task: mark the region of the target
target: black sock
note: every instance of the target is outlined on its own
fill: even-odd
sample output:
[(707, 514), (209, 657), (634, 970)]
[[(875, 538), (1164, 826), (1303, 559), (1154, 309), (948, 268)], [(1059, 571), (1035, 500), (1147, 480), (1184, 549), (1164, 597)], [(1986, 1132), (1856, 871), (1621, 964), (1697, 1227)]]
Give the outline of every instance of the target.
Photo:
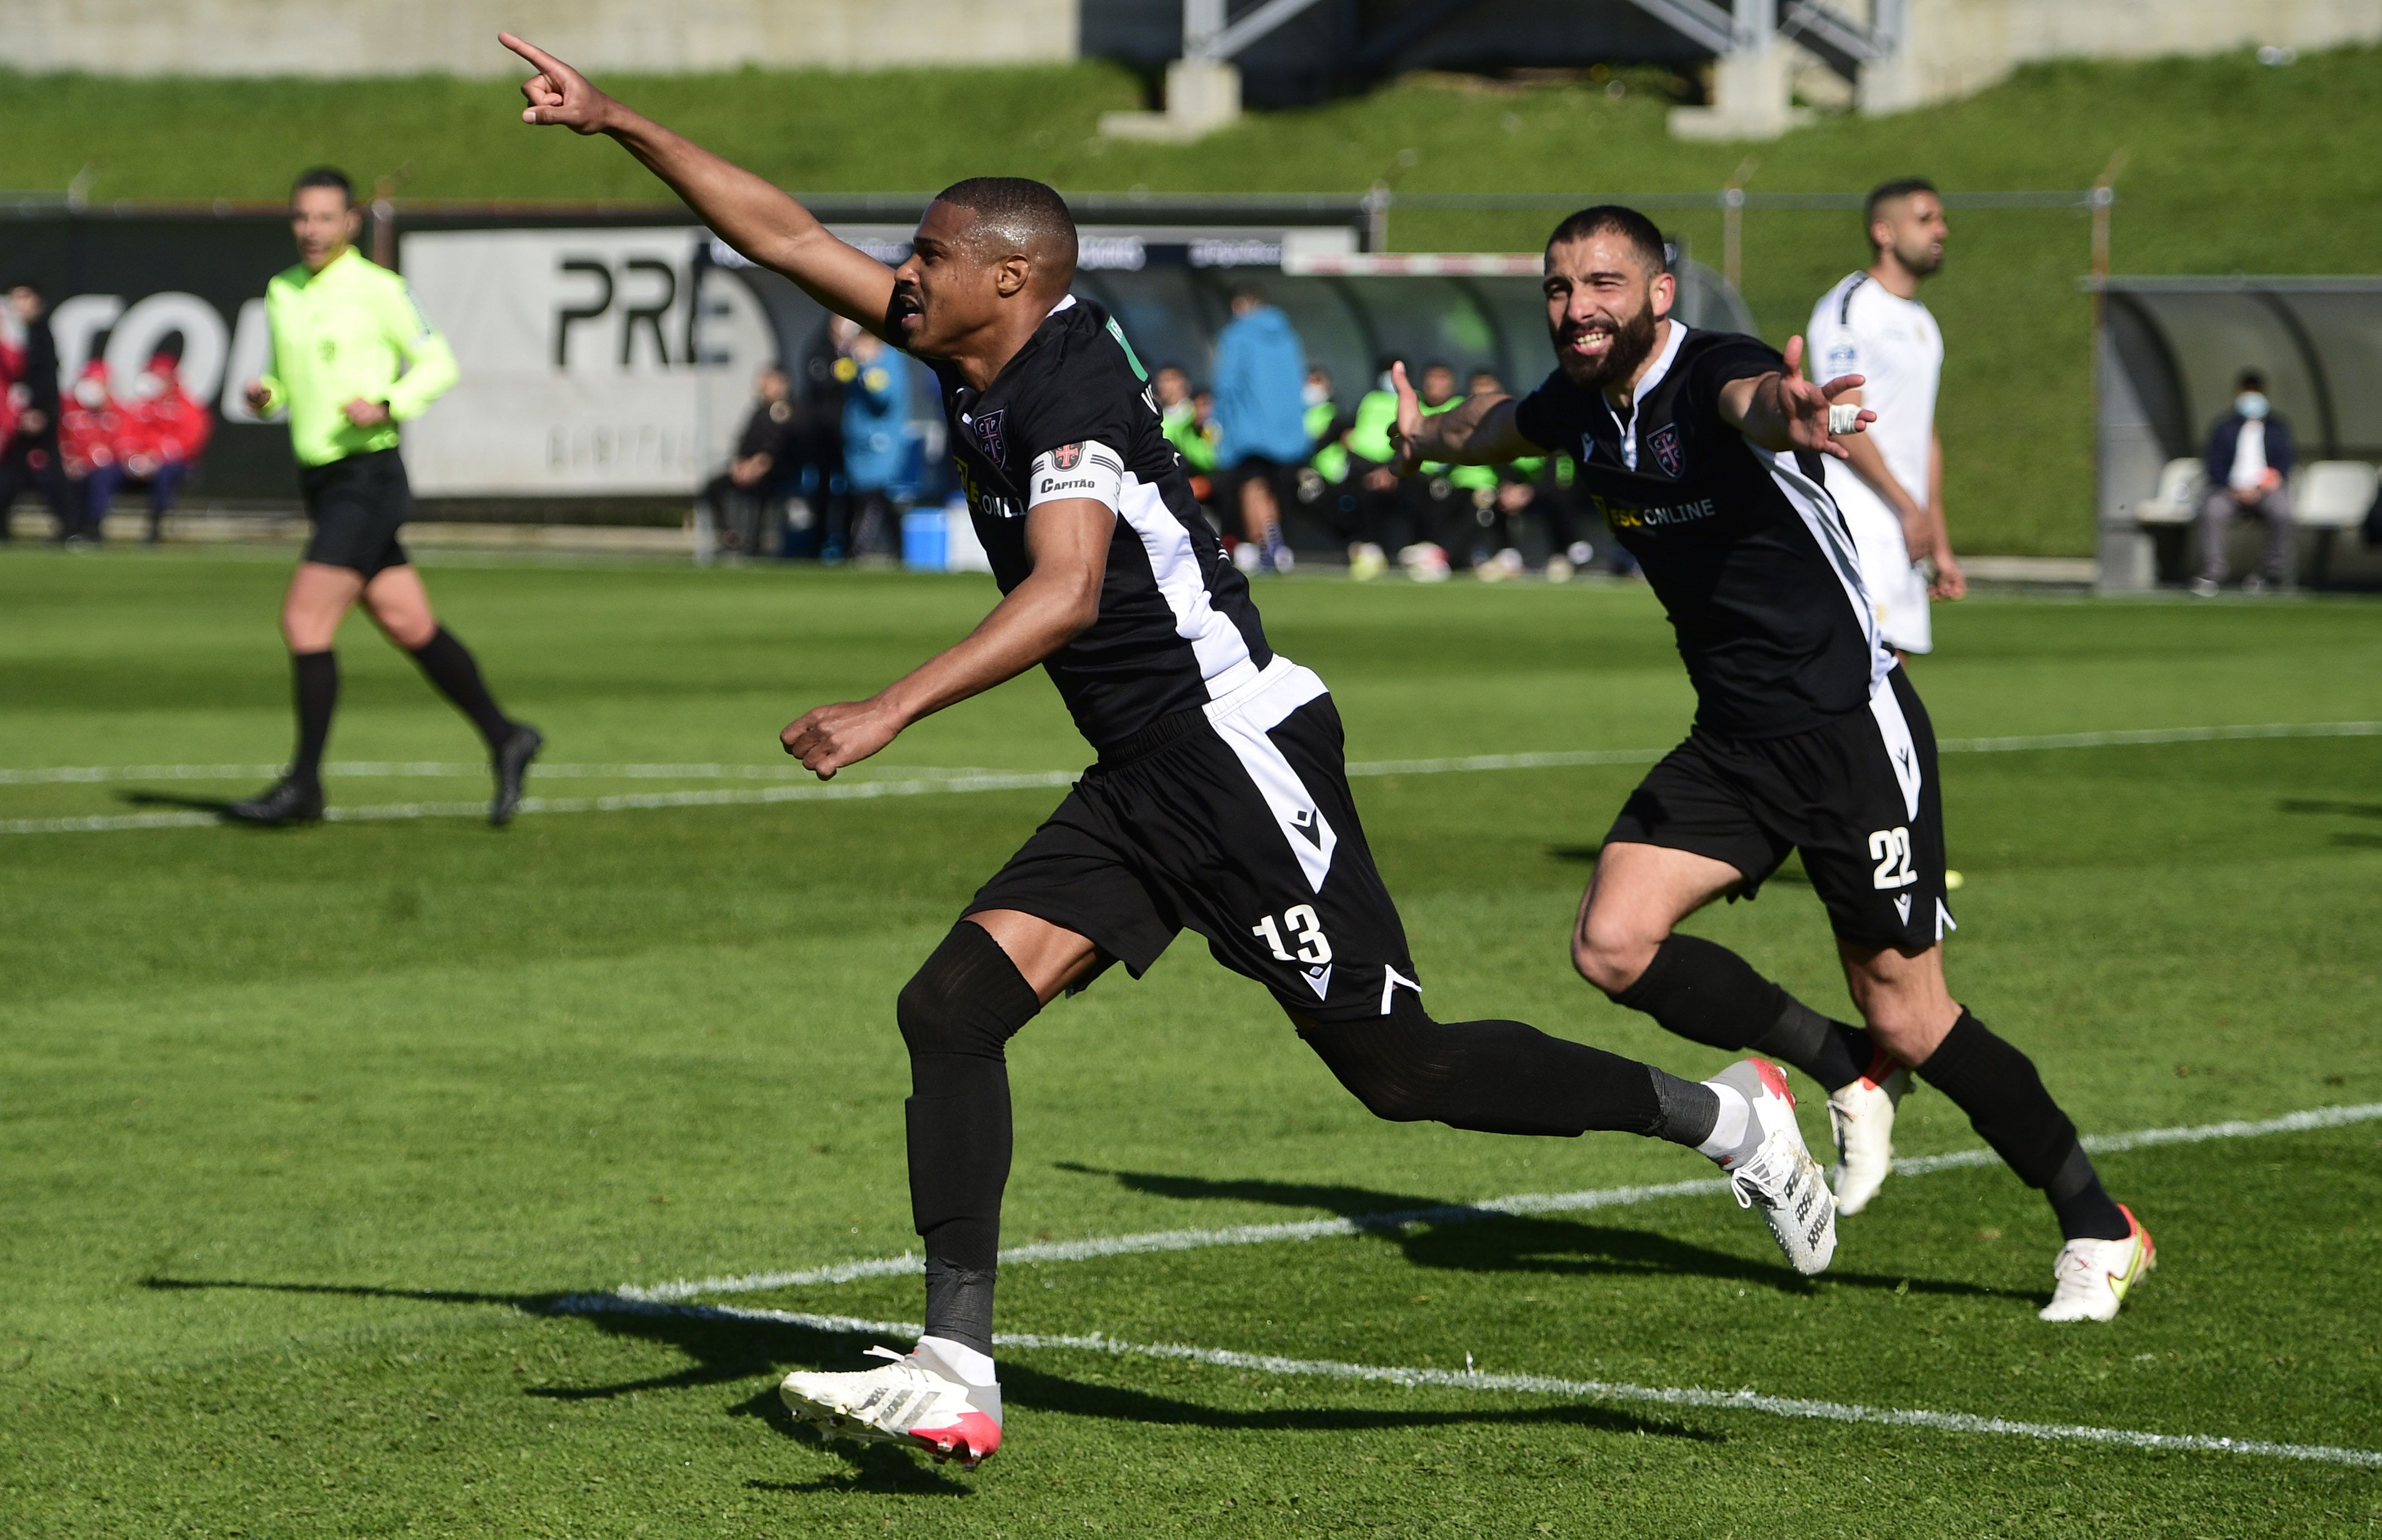
[(1447, 1024), (1433, 1021), (1412, 996), (1400, 993), (1389, 1017), (1308, 1025), (1299, 1033), (1344, 1084), (1381, 1118), (1402, 1121), (1434, 1120), (1474, 1131), (1569, 1137), (1595, 1129), (1654, 1135), (1664, 1126), (1664, 1109), (1646, 1066), (1588, 1045), (1547, 1034), (1518, 1021), (1492, 1020)]
[(296, 749), (288, 777), (309, 786), (319, 785), (320, 766), (338, 693), (338, 675), (335, 651), (291, 654), (298, 731)]
[(2119, 1240), (2128, 1236), (2131, 1228), (2124, 1212), (2106, 1192), (2089, 1156), (2079, 1143), (2044, 1190), (2059, 1222), (2064, 1239)]
[(1832, 1092), (1860, 1077), (1872, 1060), (1868, 1033), (1811, 1011), (1777, 984), (1762, 976), (1732, 950), (1699, 936), (1674, 933), (1660, 945), (1653, 959), (1634, 984), (1611, 996), (1616, 1003), (1649, 1014), (1672, 1033), (1728, 1051), (1759, 1050), (1801, 1069)]
[(2121, 1239), (2130, 1231), (2124, 1216), (2102, 1189), (2072, 1124), (2045, 1090), (2035, 1066), (2023, 1053), (1991, 1032), (1964, 1008), (1950, 1032), (1917, 1072), (1961, 1108), (1981, 1136), (2028, 1186), (2047, 1191), (2067, 1238)]
[(1703, 1144), (1713, 1133), (1720, 1109), (1717, 1094), (1703, 1083), (1682, 1079), (1649, 1065), (1648, 1069), (1661, 1110), (1660, 1121), (1653, 1131), (1656, 1137), (1692, 1148)]
[(515, 724), (497, 707), (485, 684), (473, 654), (442, 625), (423, 646), (412, 651), (412, 657), (431, 682), (473, 722), (493, 752), (514, 733)]
[(905, 1105), (910, 1182), (915, 1228), (925, 1242), (927, 1276), (926, 1332), (991, 1354), (991, 1326), (1002, 1193), (1011, 1164), (1013, 1133), (1004, 1044), (1040, 1007), (1039, 999), (1008, 956), (982, 927), (962, 921), (900, 994), (898, 1019), (912, 1058), (913, 1094)]

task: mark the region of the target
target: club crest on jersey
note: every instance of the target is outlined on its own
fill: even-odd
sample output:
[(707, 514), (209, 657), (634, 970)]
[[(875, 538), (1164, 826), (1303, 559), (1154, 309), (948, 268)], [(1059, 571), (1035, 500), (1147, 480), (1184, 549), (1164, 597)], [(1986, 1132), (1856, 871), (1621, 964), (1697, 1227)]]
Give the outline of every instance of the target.
[(1683, 469), (1684, 458), (1676, 423), (1664, 425), (1648, 437), (1647, 446), (1665, 474), (1676, 479)]
[(1080, 443), (1070, 443), (1057, 447), (1050, 452), (1050, 458), (1054, 469), (1063, 471), (1073, 470), (1084, 456), (1084, 445)]
[(996, 466), (1006, 467), (1006, 444), (1003, 431), (1005, 413), (1005, 409), (975, 418), (970, 426), (981, 452)]

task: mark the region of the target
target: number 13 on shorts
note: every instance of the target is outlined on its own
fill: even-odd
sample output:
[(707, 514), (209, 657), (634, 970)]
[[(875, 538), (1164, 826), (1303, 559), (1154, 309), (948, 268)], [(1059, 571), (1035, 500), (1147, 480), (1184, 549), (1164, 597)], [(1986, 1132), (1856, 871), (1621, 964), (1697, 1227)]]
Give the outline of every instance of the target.
[[(1322, 930), (1317, 911), (1312, 905), (1300, 904), (1288, 909), (1281, 915), (1279, 924), (1273, 915), (1265, 916), (1251, 927), (1251, 934), (1265, 941), (1276, 960), (1303, 962), (1314, 966), (1332, 962), (1332, 949)], [(1295, 951), (1285, 946), (1285, 933)]]

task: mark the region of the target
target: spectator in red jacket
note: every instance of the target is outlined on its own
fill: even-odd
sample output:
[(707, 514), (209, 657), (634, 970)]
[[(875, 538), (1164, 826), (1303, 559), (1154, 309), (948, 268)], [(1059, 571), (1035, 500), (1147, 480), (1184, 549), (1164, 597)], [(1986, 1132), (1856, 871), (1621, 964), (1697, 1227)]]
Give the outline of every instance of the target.
[(215, 421), (210, 409), (186, 394), (178, 377), (178, 360), (168, 351), (154, 355), (119, 408), (120, 425), (114, 463), (92, 472), (87, 484), (87, 522), (95, 535), (118, 489), (127, 482), (147, 482), (149, 493), (149, 544), (162, 540), (162, 522), (212, 434)]
[(60, 530), (61, 538), (75, 544), (96, 541), (102, 536), (91, 502), (94, 477), (116, 467), (126, 419), (111, 389), (104, 361), (92, 359), (62, 403), (57, 441), (70, 491), (68, 507), (72, 521)]

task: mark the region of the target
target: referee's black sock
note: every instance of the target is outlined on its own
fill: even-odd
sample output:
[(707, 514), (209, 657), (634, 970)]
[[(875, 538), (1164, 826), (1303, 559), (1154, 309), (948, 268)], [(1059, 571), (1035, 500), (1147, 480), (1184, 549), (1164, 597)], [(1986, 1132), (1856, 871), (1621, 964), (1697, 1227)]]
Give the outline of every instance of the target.
[(1038, 996), (1008, 956), (980, 925), (960, 922), (900, 994), (896, 1016), (912, 1060), (913, 1094), (905, 1105), (909, 1174), (915, 1228), (925, 1242), (927, 1275), (926, 1333), (991, 1355), (993, 1303), (1001, 1198), (1013, 1155), (1012, 1115), (1004, 1050), (1005, 1042), (1041, 1008)]
[(1673, 1033), (1731, 1052), (1755, 1050), (1800, 1069), (1831, 1093), (1860, 1078), (1872, 1063), (1873, 1046), (1867, 1032), (1822, 1016), (1760, 974), (1734, 951), (1699, 936), (1674, 933), (1660, 945), (1653, 959), (1634, 984), (1611, 996), (1617, 1004), (1650, 1014)]
[(498, 708), (485, 686), (473, 654), (442, 625), (424, 644), (411, 652), (414, 659), (429, 680), (473, 722), (493, 752), (503, 745), (515, 730), (515, 724)]
[(319, 652), (292, 654), (294, 698), (298, 725), (297, 742), (289, 778), (311, 787), (319, 785), (321, 764), (338, 693), (338, 674), (335, 652), (327, 649)]
[(1958, 1106), (1979, 1133), (2025, 1183), (2046, 1192), (2066, 1239), (2123, 1240), (2131, 1228), (2123, 1213), (2104, 1190), (2069, 1119), (2052, 1099), (2028, 1056), (1994, 1033), (1963, 1008), (1949, 1033), (1916, 1072)]

